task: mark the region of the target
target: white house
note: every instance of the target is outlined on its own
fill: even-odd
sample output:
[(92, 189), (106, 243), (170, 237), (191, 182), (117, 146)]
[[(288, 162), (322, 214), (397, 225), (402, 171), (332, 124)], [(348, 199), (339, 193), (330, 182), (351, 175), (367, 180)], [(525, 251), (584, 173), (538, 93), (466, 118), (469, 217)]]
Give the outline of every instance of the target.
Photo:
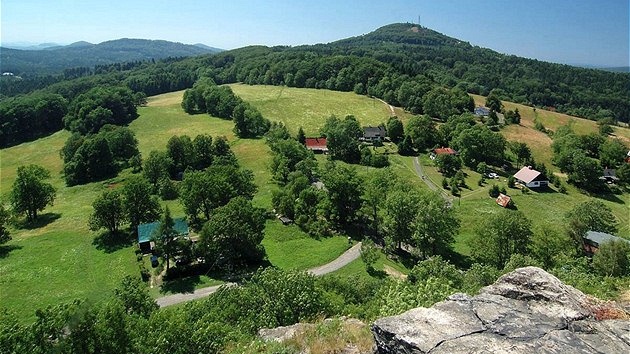
[(550, 183), (546, 178), (546, 177), (541, 174), (541, 172), (535, 170), (530, 166), (526, 166), (517, 172), (514, 176), (519, 183), (524, 185), (530, 188), (536, 188), (546, 186)]

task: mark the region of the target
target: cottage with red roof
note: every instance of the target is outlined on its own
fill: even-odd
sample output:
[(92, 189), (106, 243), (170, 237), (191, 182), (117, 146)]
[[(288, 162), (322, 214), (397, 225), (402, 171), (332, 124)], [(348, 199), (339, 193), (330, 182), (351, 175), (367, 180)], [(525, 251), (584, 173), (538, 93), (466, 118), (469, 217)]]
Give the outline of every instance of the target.
[(314, 152), (315, 153), (328, 153), (327, 143), (326, 138), (322, 137), (318, 137), (320, 138), (306, 138), (305, 140), (305, 144), (306, 148)]
[(517, 172), (514, 176), (517, 182), (530, 188), (537, 188), (539, 187), (548, 186), (549, 182), (544, 175), (541, 174), (541, 172), (535, 170), (530, 166), (526, 166)]

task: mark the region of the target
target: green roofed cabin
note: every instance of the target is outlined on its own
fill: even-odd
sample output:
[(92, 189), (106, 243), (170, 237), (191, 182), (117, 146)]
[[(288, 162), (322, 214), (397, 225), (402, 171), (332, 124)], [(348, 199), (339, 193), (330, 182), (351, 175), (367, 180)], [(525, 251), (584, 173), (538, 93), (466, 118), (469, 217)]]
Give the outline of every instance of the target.
[[(150, 253), (154, 247), (154, 243), (152, 240), (154, 233), (156, 233), (160, 225), (160, 221), (150, 223), (142, 224), (138, 226), (138, 242), (140, 249), (143, 253)], [(189, 237), (189, 230), (188, 225), (185, 219), (181, 218), (177, 218), (173, 220), (174, 222), (174, 229), (178, 237), (180, 236)]]

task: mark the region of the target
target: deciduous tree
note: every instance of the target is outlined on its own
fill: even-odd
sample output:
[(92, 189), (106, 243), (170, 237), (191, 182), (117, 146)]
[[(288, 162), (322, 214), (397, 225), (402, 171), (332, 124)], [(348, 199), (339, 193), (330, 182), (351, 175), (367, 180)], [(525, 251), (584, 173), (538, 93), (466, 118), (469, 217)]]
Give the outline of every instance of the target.
[(103, 228), (107, 229), (111, 233), (116, 233), (126, 220), (123, 204), (123, 200), (119, 190), (107, 190), (97, 197), (92, 204), (93, 209), (94, 209), (89, 219), (89, 228), (94, 231)]
[(161, 207), (157, 198), (151, 196), (151, 186), (147, 180), (140, 176), (131, 176), (125, 183), (122, 189), (123, 206), (127, 217), (131, 225), (132, 230), (137, 233), (137, 226), (143, 223), (152, 222), (158, 219), (161, 211)]
[(522, 212), (503, 209), (502, 210), (486, 219), (475, 231), (474, 237), (471, 239), (470, 246), (473, 257), (481, 262), (493, 265), (498, 268), (503, 268), (512, 255), (516, 253), (527, 254), (532, 235), (531, 222)]
[(19, 214), (26, 214), (28, 220), (32, 221), (36, 219), (39, 211), (42, 211), (47, 205), (52, 205), (56, 194), (55, 188), (49, 183), (44, 181), (50, 177), (50, 172), (42, 167), (37, 165), (18, 166), (16, 180), (14, 181), (10, 199), (13, 211)]
[(216, 264), (231, 270), (238, 266), (249, 266), (259, 264), (265, 256), (265, 251), (261, 243), (264, 235), (264, 213), (262, 209), (252, 206), (251, 202), (242, 197), (236, 197), (224, 206), (216, 209), (212, 217), (204, 226), (201, 232), (201, 241), (206, 260), (209, 264)]

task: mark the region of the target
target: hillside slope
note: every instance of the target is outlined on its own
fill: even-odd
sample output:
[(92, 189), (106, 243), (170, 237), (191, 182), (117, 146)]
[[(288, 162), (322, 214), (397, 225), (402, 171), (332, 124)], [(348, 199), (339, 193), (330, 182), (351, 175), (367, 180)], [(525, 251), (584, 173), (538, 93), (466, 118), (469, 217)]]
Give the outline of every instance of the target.
[(140, 61), (173, 57), (184, 57), (219, 52), (216, 48), (197, 46), (159, 40), (131, 39), (119, 39), (95, 44), (84, 42), (79, 42), (66, 46), (50, 48), (43, 50), (24, 50), (1, 48), (0, 54), (1, 72), (12, 72), (17, 75), (51, 74), (59, 73), (68, 68), (81, 67), (92, 67), (96, 65), (103, 65), (121, 62)]

